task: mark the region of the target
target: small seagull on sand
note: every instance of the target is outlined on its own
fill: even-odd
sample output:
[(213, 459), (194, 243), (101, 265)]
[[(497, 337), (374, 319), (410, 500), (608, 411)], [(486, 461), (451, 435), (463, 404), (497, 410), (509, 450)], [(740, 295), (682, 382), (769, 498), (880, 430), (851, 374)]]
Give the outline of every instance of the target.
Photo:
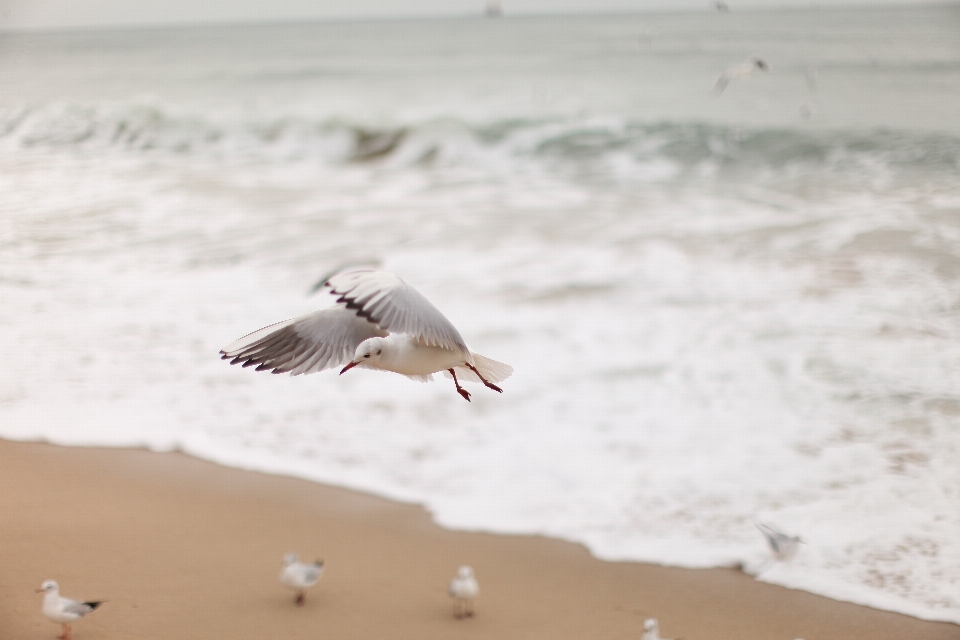
[(44, 594), (42, 612), (45, 617), (53, 622), (60, 623), (62, 628), (62, 634), (57, 637), (66, 640), (71, 640), (71, 624), (93, 611), (103, 603), (99, 601), (82, 602), (60, 597), (58, 583), (52, 580), (46, 580), (35, 592)]
[(323, 573), (324, 561), (319, 559), (313, 563), (301, 563), (295, 553), (287, 553), (284, 557), (284, 565), (280, 575), (280, 580), (283, 585), (295, 591), (296, 595), (295, 601), (297, 605), (303, 606), (305, 602), (306, 590), (317, 583)]
[(324, 284), (337, 299), (337, 305), (263, 328), (240, 339), (221, 351), (222, 358), (247, 367), (256, 365), (256, 371), (270, 370), (275, 374), (288, 372), (292, 375), (309, 374), (345, 364), (340, 375), (355, 367), (392, 371), (422, 382), (433, 381), (433, 373), (442, 372), (453, 379), (458, 393), (469, 402), (471, 394), (460, 386), (460, 379), (478, 382), (495, 391), (503, 393), (495, 384), (509, 377), (513, 370), (510, 366), (487, 358), (470, 350), (454, 325), (421, 294), (397, 276), (383, 271), (361, 270), (334, 275)]
[(742, 63), (732, 65), (725, 69), (717, 79), (712, 90), (715, 95), (719, 97), (732, 80), (742, 78), (748, 78), (758, 73), (768, 71), (769, 67), (764, 61), (759, 58), (752, 56)]
[(761, 523), (755, 524), (766, 538), (768, 544), (775, 558), (784, 561), (790, 560), (797, 552), (799, 548), (799, 544), (806, 544), (799, 536), (789, 536), (769, 525)]
[(644, 631), (641, 637), (641, 640), (669, 640), (662, 638), (659, 634), (659, 624), (657, 619), (653, 618), (649, 618), (644, 623)]
[(449, 595), (456, 600), (457, 604), (455, 615), (457, 619), (474, 616), (473, 601), (479, 594), (479, 586), (471, 567), (466, 565), (459, 568), (457, 576), (451, 580), (448, 591)]

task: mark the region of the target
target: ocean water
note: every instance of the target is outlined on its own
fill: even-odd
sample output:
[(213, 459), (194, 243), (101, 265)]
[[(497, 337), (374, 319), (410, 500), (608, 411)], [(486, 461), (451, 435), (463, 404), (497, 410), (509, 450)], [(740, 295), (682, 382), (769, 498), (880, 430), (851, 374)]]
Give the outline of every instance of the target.
[[(742, 565), (761, 580), (924, 618), (960, 622), (960, 7), (407, 21), (0, 35), (0, 320), (6, 364), (0, 372), (0, 437), (61, 443), (176, 450), (229, 465), (323, 481), (424, 504), (444, 527), (544, 534), (585, 543), (597, 557), (699, 567)], [(332, 302), (309, 290), (320, 277), (343, 265), (375, 265), (401, 275), (442, 309), (477, 351), (516, 367), (501, 396), (476, 386), (468, 405), (445, 379), (426, 385), (369, 370), (291, 378), (227, 366), (216, 352), (242, 334)], [(771, 563), (755, 522), (768, 522), (808, 542), (790, 563)], [(771, 72), (732, 83), (719, 98), (709, 92), (720, 70), (753, 54), (765, 58)]]

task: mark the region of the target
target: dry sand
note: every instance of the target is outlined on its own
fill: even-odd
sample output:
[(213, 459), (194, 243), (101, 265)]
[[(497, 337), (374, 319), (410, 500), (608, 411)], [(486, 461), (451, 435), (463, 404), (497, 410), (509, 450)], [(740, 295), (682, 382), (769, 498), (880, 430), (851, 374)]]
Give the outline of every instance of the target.
[[(41, 596), (32, 592), (45, 579), (59, 580), (64, 596), (109, 601), (74, 627), (74, 640), (129, 639), (399, 639), (639, 639), (645, 617), (659, 617), (663, 635), (691, 640), (743, 640), (960, 639), (960, 628), (843, 603), (758, 582), (734, 570), (689, 570), (595, 560), (579, 545), (544, 538), (452, 532), (437, 528), (423, 509), (323, 485), (221, 467), (177, 454), (157, 454), (136, 450), (79, 449), (0, 441), (0, 640), (55, 638), (60, 628), (40, 616)], [(300, 609), (277, 581), (282, 555), (289, 550), (326, 559), (326, 573)], [(475, 618), (457, 621), (445, 588), (459, 564), (473, 564), (482, 588)]]

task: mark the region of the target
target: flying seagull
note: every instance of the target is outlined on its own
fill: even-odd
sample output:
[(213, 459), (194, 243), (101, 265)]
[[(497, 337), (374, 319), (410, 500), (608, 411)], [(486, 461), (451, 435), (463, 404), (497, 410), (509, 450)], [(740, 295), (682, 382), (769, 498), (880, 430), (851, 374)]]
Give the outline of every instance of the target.
[(735, 79), (750, 77), (758, 73), (769, 71), (769, 67), (762, 59), (755, 57), (750, 57), (745, 62), (729, 66), (720, 74), (715, 83), (712, 90), (717, 96), (721, 95), (731, 81)]
[(338, 297), (335, 306), (265, 327), (242, 338), (221, 350), (222, 359), (247, 367), (256, 365), (256, 370), (295, 375), (308, 374), (343, 365), (341, 375), (355, 367), (392, 371), (422, 382), (433, 381), (432, 373), (442, 372), (453, 379), (458, 393), (469, 402), (472, 395), (460, 386), (460, 379), (483, 383), (487, 388), (503, 393), (495, 383), (509, 378), (514, 368), (471, 351), (453, 324), (421, 294), (397, 276), (384, 271), (361, 270), (334, 275), (325, 284), (331, 294)]
[(767, 524), (759, 523), (755, 525), (764, 535), (771, 550), (776, 559), (785, 561), (791, 559), (797, 552), (800, 544), (806, 543), (798, 536), (790, 536), (782, 532)]
[(46, 580), (35, 592), (44, 594), (42, 605), (42, 613), (48, 619), (56, 623), (60, 623), (62, 628), (61, 640), (71, 640), (71, 624), (93, 611), (103, 603), (96, 601), (82, 602), (69, 599), (60, 596), (58, 583), (52, 580)]
[(285, 586), (295, 591), (296, 595), (295, 601), (297, 605), (301, 606), (305, 603), (306, 590), (317, 583), (323, 573), (324, 564), (323, 560), (319, 559), (313, 563), (301, 563), (295, 553), (287, 553), (284, 557), (284, 564), (280, 576), (280, 582)]

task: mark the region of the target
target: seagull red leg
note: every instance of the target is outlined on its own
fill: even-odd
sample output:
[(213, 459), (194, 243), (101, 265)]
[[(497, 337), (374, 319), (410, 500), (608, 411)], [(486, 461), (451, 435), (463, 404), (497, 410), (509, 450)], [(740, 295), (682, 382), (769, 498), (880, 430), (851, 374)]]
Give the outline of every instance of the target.
[(502, 389), (493, 384), (486, 380), (474, 366), (468, 363), (464, 364), (475, 373), (481, 380), (485, 386), (498, 392), (503, 393)]
[(458, 393), (465, 399), (469, 402), (471, 394), (461, 387), (456, 376), (456, 374), (453, 368), (447, 370), (452, 374)]

